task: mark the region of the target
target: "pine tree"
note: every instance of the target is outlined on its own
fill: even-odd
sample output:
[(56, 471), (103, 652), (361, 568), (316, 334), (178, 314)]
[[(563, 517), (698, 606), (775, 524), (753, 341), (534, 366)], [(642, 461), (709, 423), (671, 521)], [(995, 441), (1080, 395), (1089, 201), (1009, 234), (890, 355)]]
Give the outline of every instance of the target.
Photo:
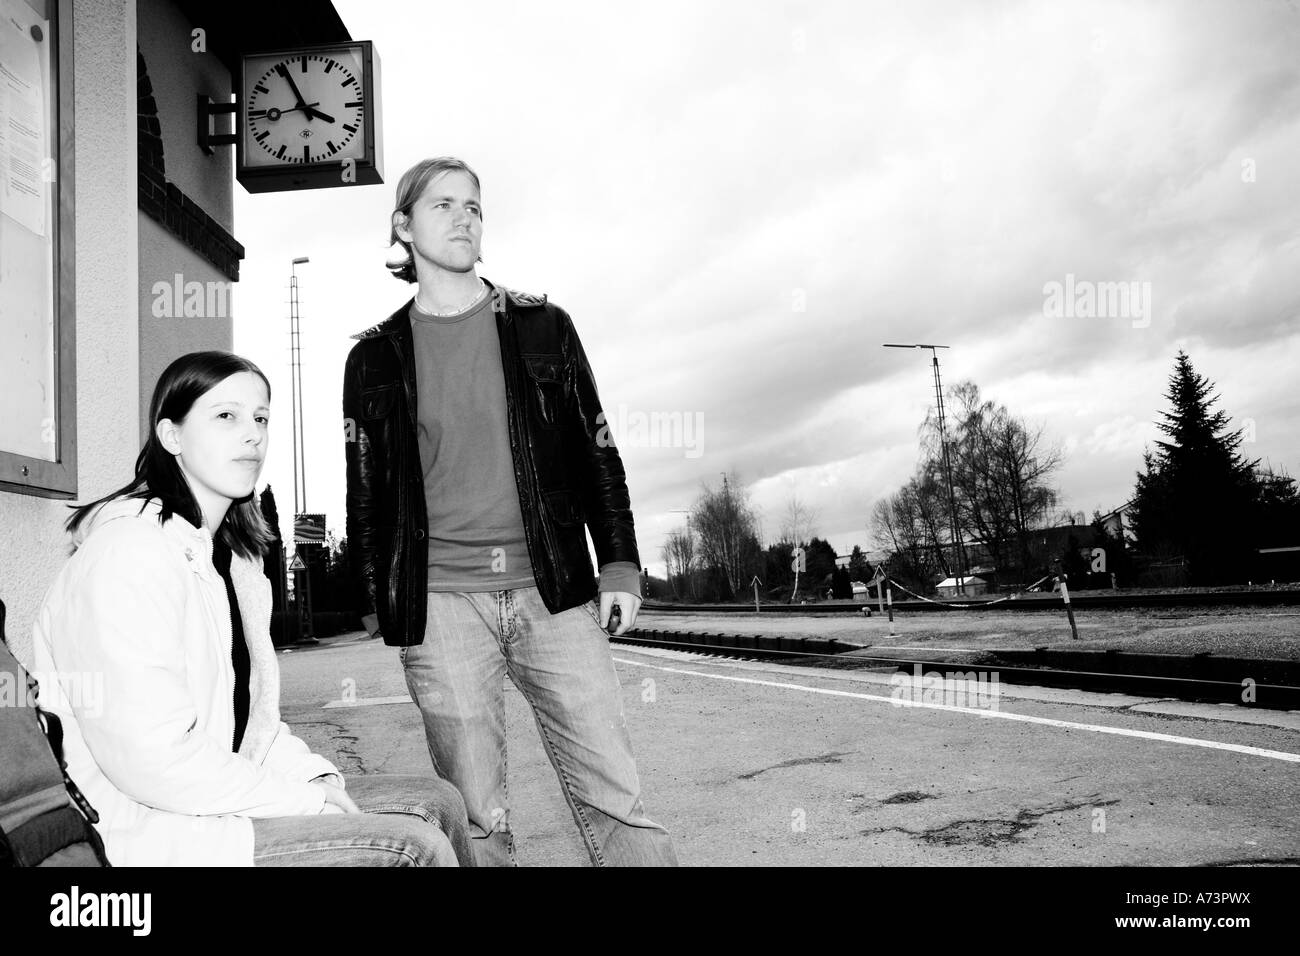
[(1157, 452), (1144, 452), (1144, 472), (1138, 474), (1131, 518), (1138, 548), (1147, 555), (1184, 556), (1193, 584), (1214, 584), (1247, 579), (1253, 553), (1253, 530), (1257, 493), (1254, 461), (1246, 461), (1239, 452), (1242, 436), (1227, 429), (1231, 418), (1225, 411), (1211, 408), (1219, 401), (1213, 383), (1195, 371), (1187, 355), (1179, 351), (1166, 395), (1171, 407), (1156, 425), (1168, 440), (1157, 440)]
[(1300, 494), (1297, 490), (1296, 480), (1283, 471), (1275, 471), (1270, 465), (1257, 470), (1258, 514), (1257, 544), (1264, 547), (1293, 546), (1300, 543)]
[(855, 544), (851, 552), (848, 567), (852, 580), (860, 580), (864, 582), (871, 576), (872, 571), (863, 551), (859, 545)]

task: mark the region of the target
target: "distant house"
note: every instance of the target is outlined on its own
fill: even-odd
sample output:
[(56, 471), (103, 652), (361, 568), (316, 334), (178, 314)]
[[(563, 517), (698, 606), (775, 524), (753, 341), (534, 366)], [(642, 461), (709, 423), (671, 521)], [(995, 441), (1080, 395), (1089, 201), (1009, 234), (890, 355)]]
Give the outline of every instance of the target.
[(1122, 541), (1124, 540), (1125, 522), (1125, 517), (1131, 508), (1131, 501), (1117, 509), (1101, 517), (1100, 522), (1107, 535)]
[[(938, 595), (942, 597), (947, 597), (981, 595), (988, 593), (989, 587), (988, 582), (983, 578), (971, 575), (963, 578), (949, 577), (940, 582), (936, 588)], [(964, 595), (960, 595), (959, 588), (964, 585)]]

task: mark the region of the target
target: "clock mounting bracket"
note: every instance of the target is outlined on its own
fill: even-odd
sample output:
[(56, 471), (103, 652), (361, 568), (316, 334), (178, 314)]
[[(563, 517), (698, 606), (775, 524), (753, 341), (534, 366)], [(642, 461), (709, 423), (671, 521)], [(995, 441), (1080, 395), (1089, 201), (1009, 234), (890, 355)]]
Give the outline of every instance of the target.
[[(209, 156), (214, 155), (216, 146), (235, 146), (237, 141), (237, 134), (234, 130), (234, 118), (239, 104), (234, 101), (227, 103), (215, 103), (207, 94), (197, 94), (197, 145)], [(215, 128), (216, 118), (220, 115), (232, 115), (232, 131), (228, 133), (217, 133)]]

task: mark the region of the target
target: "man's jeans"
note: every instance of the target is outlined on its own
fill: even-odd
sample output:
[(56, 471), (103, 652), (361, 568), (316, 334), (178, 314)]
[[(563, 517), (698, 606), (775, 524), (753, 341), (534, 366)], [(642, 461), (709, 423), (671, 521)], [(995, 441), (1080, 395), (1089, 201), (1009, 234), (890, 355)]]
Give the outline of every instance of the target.
[(599, 625), (594, 602), (552, 616), (535, 587), (486, 592), (429, 592), (426, 634), (422, 644), (400, 648), (408, 689), (420, 708), (435, 772), (458, 788), (465, 800), (477, 865), (514, 865), (515, 859), (507, 796), (504, 676), (508, 674), (532, 709), (543, 743), (594, 865), (677, 865), (668, 831), (646, 816), (622, 705), (622, 695), (605, 631)]
[(428, 776), (378, 775), (347, 776), (346, 790), (363, 814), (328, 814), (254, 819), (254, 866), (448, 866), (475, 866), (467, 829), (463, 802), (455, 788), (445, 781)]

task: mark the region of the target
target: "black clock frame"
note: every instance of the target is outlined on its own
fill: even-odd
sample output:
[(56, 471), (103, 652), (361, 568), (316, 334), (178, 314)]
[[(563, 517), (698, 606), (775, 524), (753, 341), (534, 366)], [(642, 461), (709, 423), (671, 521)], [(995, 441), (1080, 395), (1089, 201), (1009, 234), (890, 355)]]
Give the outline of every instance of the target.
[[(237, 109), (235, 132), (236, 160), (236, 178), (249, 193), (256, 193), (383, 183), (381, 94), (380, 83), (380, 60), (371, 40), (246, 52), (241, 59), (239, 73), (234, 77)], [(281, 57), (287, 59), (297, 56), (349, 52), (360, 47), (363, 75), (362, 83), (365, 99), (362, 114), (364, 141), (364, 156), (355, 162), (355, 178), (344, 181), (344, 160), (332, 160), (287, 166), (246, 166), (244, 148), (248, 118), (244, 84), (245, 60), (251, 57)]]

